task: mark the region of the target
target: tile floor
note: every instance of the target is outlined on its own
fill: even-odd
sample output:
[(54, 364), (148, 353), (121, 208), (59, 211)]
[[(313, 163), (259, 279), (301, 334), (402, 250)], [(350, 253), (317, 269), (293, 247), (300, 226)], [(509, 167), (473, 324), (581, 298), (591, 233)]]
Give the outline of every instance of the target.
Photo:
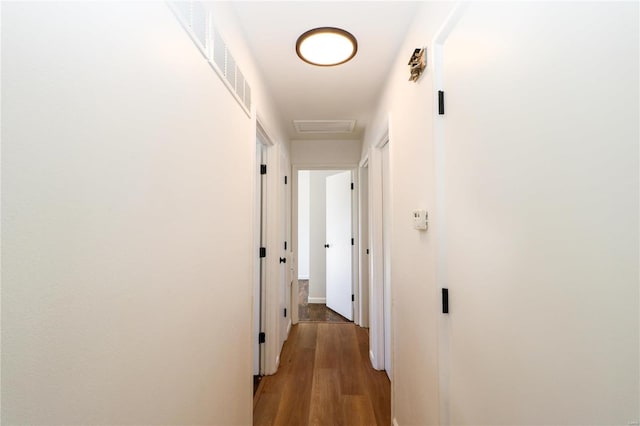
[(312, 304), (308, 303), (309, 285), (309, 280), (299, 280), (299, 290), (298, 294), (299, 312), (299, 321), (324, 322), (351, 322), (339, 314), (328, 308), (327, 308), (325, 304)]

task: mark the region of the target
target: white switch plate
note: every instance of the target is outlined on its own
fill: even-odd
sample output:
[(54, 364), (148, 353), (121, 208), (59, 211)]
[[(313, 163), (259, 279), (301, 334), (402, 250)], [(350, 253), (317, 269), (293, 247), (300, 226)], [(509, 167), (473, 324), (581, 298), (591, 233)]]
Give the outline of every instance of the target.
[(428, 226), (428, 214), (426, 210), (415, 210), (411, 213), (413, 213), (413, 219), (414, 229), (421, 230), (427, 230)]

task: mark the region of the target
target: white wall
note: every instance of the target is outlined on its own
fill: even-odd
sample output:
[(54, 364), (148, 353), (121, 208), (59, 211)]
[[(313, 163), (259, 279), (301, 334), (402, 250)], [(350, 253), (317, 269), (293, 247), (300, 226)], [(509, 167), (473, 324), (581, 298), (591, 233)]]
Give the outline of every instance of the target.
[[(2, 244), (3, 248), (2, 291), (2, 424), (249, 424), (251, 420), (251, 352), (252, 260), (252, 196), (255, 147), (255, 121), (246, 116), (163, 3), (2, 3)], [(232, 16), (223, 16), (225, 39), (252, 85), (255, 101), (275, 139), (281, 137), (248, 52), (234, 28)]]
[(309, 257), (310, 244), (310, 172), (303, 170), (298, 172), (297, 182), (298, 188), (298, 252), (297, 256), (298, 260), (298, 279), (306, 280), (309, 279), (309, 266), (310, 256)]
[[(367, 130), (363, 155), (378, 142), (389, 120), (393, 201), (392, 280), (394, 343), (393, 415), (399, 425), (449, 423), (454, 424), (626, 424), (639, 418), (638, 376), (638, 5), (633, 3), (471, 3), (445, 47), (445, 84), (447, 113), (444, 117), (446, 173), (435, 177), (433, 61), (417, 84), (407, 82), (406, 56), (418, 45), (434, 51), (430, 42), (453, 4), (426, 3), (412, 25), (393, 70), (378, 109), (377, 126)], [(410, 210), (425, 206), (430, 212), (430, 230), (425, 234), (411, 229)], [(451, 312), (445, 321), (440, 312), (440, 283), (450, 286)], [(450, 341), (450, 357), (438, 360), (440, 345)], [(436, 205), (436, 182), (440, 185), (447, 205)], [(450, 364), (450, 377), (439, 374)], [(442, 270), (435, 261), (446, 255)], [(446, 333), (438, 336), (441, 321)], [(435, 214), (442, 206), (446, 217)], [(435, 240), (443, 235), (444, 246)]]
[(294, 165), (305, 165), (309, 166), (316, 165), (323, 165), (328, 166), (338, 165), (353, 166), (359, 163), (362, 147), (362, 141), (358, 140), (295, 140), (291, 142), (291, 160)]

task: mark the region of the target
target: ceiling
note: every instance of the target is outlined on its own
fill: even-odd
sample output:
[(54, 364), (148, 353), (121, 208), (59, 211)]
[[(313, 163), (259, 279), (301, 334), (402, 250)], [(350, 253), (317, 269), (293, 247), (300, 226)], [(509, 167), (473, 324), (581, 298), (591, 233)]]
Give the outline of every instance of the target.
[[(398, 50), (419, 2), (375, 1), (345, 1), (339, 2), (317, 1), (244, 1), (233, 3), (249, 46), (283, 120), (283, 127), (288, 130), (290, 139), (361, 139), (365, 128), (371, 119), (392, 63), (398, 55)], [(358, 52), (350, 62), (336, 67), (319, 67), (307, 64), (297, 57), (295, 47), (297, 37), (306, 31), (318, 27), (338, 27), (352, 33), (358, 41)], [(300, 134), (294, 129), (293, 120), (357, 120), (353, 133), (318, 133)], [(407, 61), (411, 52), (407, 52)]]

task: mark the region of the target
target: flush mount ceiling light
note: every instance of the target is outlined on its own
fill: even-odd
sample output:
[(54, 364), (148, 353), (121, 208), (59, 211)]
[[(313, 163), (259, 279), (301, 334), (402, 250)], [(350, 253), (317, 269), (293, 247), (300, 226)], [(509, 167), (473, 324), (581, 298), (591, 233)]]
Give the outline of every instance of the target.
[(296, 51), (299, 57), (304, 61), (310, 64), (320, 66), (333, 66), (342, 64), (352, 59), (355, 55), (357, 51), (357, 40), (353, 35), (346, 31), (338, 28), (326, 27), (312, 29), (302, 34), (298, 39), (296, 45)]

